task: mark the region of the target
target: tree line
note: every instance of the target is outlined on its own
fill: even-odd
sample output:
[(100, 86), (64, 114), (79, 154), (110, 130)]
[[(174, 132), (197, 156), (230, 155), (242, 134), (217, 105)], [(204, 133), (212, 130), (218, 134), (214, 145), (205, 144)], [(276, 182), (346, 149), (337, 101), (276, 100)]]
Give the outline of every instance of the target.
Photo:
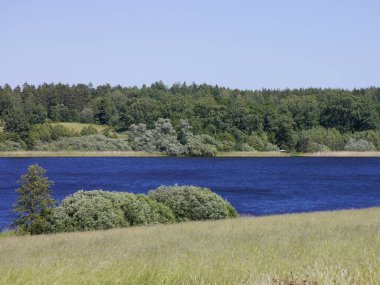
[(8, 85), (0, 87), (0, 119), (4, 131), (0, 137), (0, 142), (9, 144), (19, 143), (22, 148), (33, 149), (34, 145), (30, 135), (36, 127), (47, 122), (74, 122), (91, 123), (108, 126), (120, 133), (126, 132), (130, 135), (139, 131), (141, 137), (145, 127), (145, 136), (149, 138), (149, 130), (153, 131), (165, 119), (169, 121), (179, 142), (186, 143), (183, 131), (187, 124), (193, 135), (190, 139), (193, 145), (205, 140), (214, 142), (208, 143), (220, 151), (241, 150), (245, 151), (256, 150), (262, 151), (280, 148), (290, 151), (310, 151), (355, 149), (360, 150), (374, 150), (380, 148), (380, 135), (378, 131), (380, 126), (380, 88), (374, 87), (354, 90), (313, 88), (276, 90), (269, 89), (257, 90), (241, 90), (203, 84), (194, 84), (178, 83), (168, 86), (161, 82), (157, 82), (149, 86), (131, 87), (104, 85), (95, 87), (90, 84), (67, 85), (63, 84), (44, 84), (37, 86), (26, 84), (12, 88)]

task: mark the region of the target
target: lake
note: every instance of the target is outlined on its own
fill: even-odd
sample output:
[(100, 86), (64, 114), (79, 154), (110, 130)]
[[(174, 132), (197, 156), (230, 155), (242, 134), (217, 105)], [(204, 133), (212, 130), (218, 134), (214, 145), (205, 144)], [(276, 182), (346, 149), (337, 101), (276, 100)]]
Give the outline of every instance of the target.
[(0, 229), (6, 228), (15, 217), (11, 209), (17, 198), (15, 191), (19, 177), (26, 172), (29, 165), (37, 163), (47, 170), (48, 177), (54, 182), (53, 195), (55, 199), (60, 199), (80, 189), (89, 190), (97, 189), (143, 193), (162, 185), (184, 184), (208, 187), (229, 201), (241, 214), (262, 215), (356, 208), (380, 206), (380, 158), (215, 158), (142, 158), (112, 157), (64, 158), (0, 158)]

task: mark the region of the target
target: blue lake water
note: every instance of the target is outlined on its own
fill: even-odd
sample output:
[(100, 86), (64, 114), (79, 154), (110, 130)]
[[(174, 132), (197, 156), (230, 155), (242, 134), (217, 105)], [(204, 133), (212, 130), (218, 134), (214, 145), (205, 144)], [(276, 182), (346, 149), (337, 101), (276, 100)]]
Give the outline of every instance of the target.
[(11, 209), (17, 198), (15, 191), (19, 177), (26, 172), (28, 166), (37, 163), (47, 170), (48, 177), (55, 182), (53, 189), (53, 198), (60, 199), (80, 189), (89, 190), (98, 189), (144, 193), (161, 185), (186, 184), (208, 187), (228, 200), (242, 214), (264, 215), (353, 208), (380, 206), (380, 158), (111, 158), (0, 158), (0, 229), (6, 228), (14, 217)]

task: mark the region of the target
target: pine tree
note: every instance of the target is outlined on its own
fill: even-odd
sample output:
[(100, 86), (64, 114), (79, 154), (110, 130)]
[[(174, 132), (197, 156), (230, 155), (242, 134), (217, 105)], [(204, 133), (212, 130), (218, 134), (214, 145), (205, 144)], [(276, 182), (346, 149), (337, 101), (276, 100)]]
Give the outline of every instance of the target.
[(14, 211), (18, 214), (18, 219), (13, 222), (19, 230), (33, 234), (40, 234), (46, 232), (48, 225), (48, 220), (55, 203), (51, 196), (51, 190), (50, 188), (53, 184), (45, 174), (46, 171), (37, 164), (29, 166), (27, 173), (21, 177), (18, 183), (20, 186), (16, 191), (18, 194), (18, 199), (14, 207)]

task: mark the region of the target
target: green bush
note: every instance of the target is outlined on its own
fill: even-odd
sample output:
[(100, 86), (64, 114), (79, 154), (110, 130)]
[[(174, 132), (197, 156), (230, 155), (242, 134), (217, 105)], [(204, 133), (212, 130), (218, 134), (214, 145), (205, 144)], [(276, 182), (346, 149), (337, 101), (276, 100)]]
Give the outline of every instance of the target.
[(335, 129), (326, 129), (322, 127), (317, 127), (312, 129), (300, 131), (295, 137), (295, 149), (300, 152), (312, 152), (323, 151), (328, 150), (339, 151), (343, 150), (347, 141), (347, 136), (341, 133)]
[(123, 207), (127, 219), (132, 226), (141, 225), (159, 224), (163, 224), (172, 223), (176, 221), (174, 214), (170, 208), (163, 204), (159, 203), (145, 195), (135, 195), (137, 200), (126, 204)]
[(196, 135), (188, 138), (186, 145), (185, 144), (186, 150), (186, 154), (190, 156), (215, 156), (217, 152), (216, 142), (215, 139), (210, 136), (206, 135)]
[(144, 151), (151, 152), (155, 151), (164, 153), (170, 156), (174, 156), (183, 155), (186, 150), (184, 146), (178, 141), (176, 132), (169, 119), (159, 118), (155, 123), (153, 129), (147, 129), (147, 126), (144, 124), (137, 124), (139, 125), (132, 124), (129, 128), (128, 135), (128, 139), (131, 145), (133, 150), (138, 151)]
[(257, 151), (263, 151), (261, 152), (268, 151), (279, 151), (279, 149), (276, 145), (269, 142), (267, 135), (263, 132), (258, 132), (260, 133), (252, 133), (247, 139), (247, 145)]
[(348, 151), (375, 151), (376, 149), (374, 145), (370, 142), (366, 140), (362, 139), (357, 139), (350, 138), (348, 142), (345, 147), (345, 150)]
[(131, 149), (128, 143), (122, 139), (116, 139), (108, 138), (102, 135), (90, 135), (90, 136), (63, 138), (53, 142), (44, 144), (40, 143), (35, 145), (34, 150), (47, 151), (130, 151)]
[(245, 152), (255, 152), (256, 150), (248, 144), (247, 143), (243, 143), (243, 144), (239, 146), (239, 150)]
[(175, 221), (174, 215), (168, 207), (145, 196), (122, 192), (110, 192), (99, 190), (91, 191), (79, 191), (65, 198), (59, 206), (54, 209), (50, 229), (51, 232), (86, 231), (89, 230), (101, 230), (139, 225), (145, 225), (163, 223), (171, 223)]
[(350, 134), (350, 137), (356, 139), (356, 140), (361, 139), (363, 139), (371, 143), (375, 146), (377, 150), (380, 150), (380, 133), (379, 131), (375, 131), (371, 130), (370, 131), (356, 132), (352, 134)]
[(42, 124), (33, 125), (29, 132), (29, 141), (32, 146), (33, 146), (39, 143), (46, 143), (58, 140), (59, 139), (65, 137), (73, 137), (78, 136), (78, 133), (64, 126), (59, 124), (44, 123)]
[(0, 151), (18, 151), (23, 150), (23, 148), (21, 144), (17, 142), (7, 140), (5, 141), (0, 141)]
[(149, 191), (148, 196), (153, 199), (168, 206), (174, 213), (178, 221), (201, 220), (214, 220), (235, 217), (238, 215), (236, 211), (228, 202), (218, 195), (205, 188), (190, 186), (162, 186), (154, 190)]
[(83, 136), (94, 135), (98, 134), (98, 132), (96, 128), (94, 126), (90, 125), (85, 127), (81, 130), (80, 135)]

